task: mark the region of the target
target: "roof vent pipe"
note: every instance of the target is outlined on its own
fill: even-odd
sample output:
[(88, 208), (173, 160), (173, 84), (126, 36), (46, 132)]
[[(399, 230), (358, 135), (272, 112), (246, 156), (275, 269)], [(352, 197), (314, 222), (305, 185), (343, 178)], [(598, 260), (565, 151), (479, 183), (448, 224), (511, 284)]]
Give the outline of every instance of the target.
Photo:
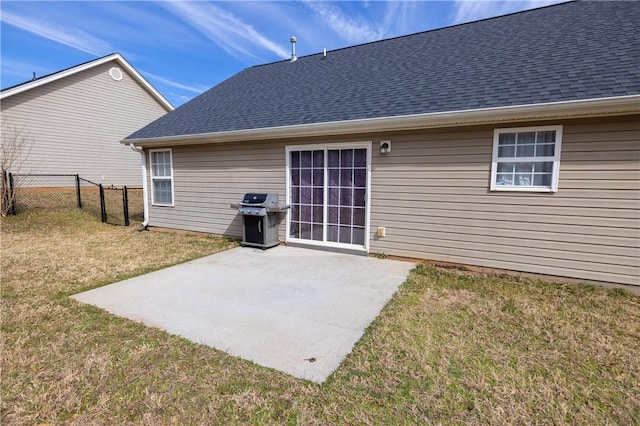
[(292, 47), (292, 52), (290, 62), (293, 62), (297, 60), (296, 51), (296, 42), (297, 40), (295, 36), (292, 36), (290, 39)]

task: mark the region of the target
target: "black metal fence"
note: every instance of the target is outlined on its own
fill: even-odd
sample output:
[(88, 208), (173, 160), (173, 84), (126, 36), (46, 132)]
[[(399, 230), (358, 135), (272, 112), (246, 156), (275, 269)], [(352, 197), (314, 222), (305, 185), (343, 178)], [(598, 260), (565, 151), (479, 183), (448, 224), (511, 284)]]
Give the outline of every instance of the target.
[(78, 175), (8, 174), (1, 179), (7, 188), (2, 191), (3, 203), (8, 206), (8, 214), (14, 214), (41, 209), (48, 210), (59, 210), (79, 208), (100, 218), (102, 222), (117, 225), (129, 226), (132, 221), (143, 221), (143, 189), (139, 188), (104, 186), (82, 178)]

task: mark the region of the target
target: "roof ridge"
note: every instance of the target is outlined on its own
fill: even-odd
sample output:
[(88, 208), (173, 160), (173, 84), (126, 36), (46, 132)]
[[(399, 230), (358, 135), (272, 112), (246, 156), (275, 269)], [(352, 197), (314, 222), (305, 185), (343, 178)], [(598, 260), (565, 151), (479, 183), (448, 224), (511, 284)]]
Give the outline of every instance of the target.
[(101, 60), (108, 57), (121, 54), (118, 52), (114, 52), (109, 54), (77, 64), (72, 66), (37, 77), (5, 88), (0, 89), (0, 93), (1, 92), (7, 91), (18, 87), (27, 84), (46, 78), (50, 77), (56, 74), (65, 72), (74, 68), (83, 66), (93, 62)]
[[(411, 37), (416, 35), (429, 33), (468, 25), (475, 24), (480, 22), (503, 18), (510, 16), (527, 13), (539, 10), (567, 5), (573, 3), (581, 2), (586, 0), (566, 0), (559, 3), (550, 4), (537, 7), (496, 16), (479, 19), (472, 21), (459, 23), (417, 32), (413, 33), (396, 36), (367, 42), (338, 48), (330, 50), (327, 50), (327, 54), (359, 47), (398, 39)], [(277, 61), (254, 65), (247, 68), (256, 68), (281, 63), (290, 62), (290, 58)], [(298, 60), (322, 54), (324, 52), (319, 52), (296, 57)]]
[(169, 112), (174, 109), (173, 105), (159, 92), (153, 86), (142, 74), (119, 53), (116, 52), (57, 71), (4, 89), (0, 91), (0, 100), (4, 99), (52, 82), (95, 67), (109, 62), (114, 61), (125, 69), (134, 79), (146, 91)]
[[(493, 124), (561, 117), (574, 117), (607, 114), (631, 114), (639, 110), (628, 106), (640, 96), (640, 81), (636, 78), (638, 67), (632, 53), (640, 47), (640, 33), (628, 29), (638, 27), (640, 11), (632, 2), (575, 1), (504, 17), (443, 31), (432, 30), (415, 36), (328, 54), (328, 60), (321, 60), (322, 53), (300, 59), (294, 63), (281, 63), (259, 68), (248, 67), (130, 136), (127, 140), (152, 140), (168, 144), (183, 138), (204, 143), (259, 138), (320, 136), (323, 131), (333, 134), (365, 134), (399, 130), (481, 124), (488, 113)], [(600, 105), (588, 113), (577, 113), (582, 107)], [(456, 121), (460, 114), (470, 114), (464, 123)], [(383, 127), (391, 123), (405, 123), (398, 127)], [(615, 102), (620, 102), (620, 109), (609, 109)], [(446, 122), (434, 117), (449, 117)]]

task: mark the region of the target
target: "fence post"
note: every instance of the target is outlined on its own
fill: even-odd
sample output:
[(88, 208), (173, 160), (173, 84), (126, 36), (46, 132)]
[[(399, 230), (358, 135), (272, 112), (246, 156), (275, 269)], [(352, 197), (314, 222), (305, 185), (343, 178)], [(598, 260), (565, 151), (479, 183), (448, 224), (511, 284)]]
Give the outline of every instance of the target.
[(107, 214), (106, 209), (105, 196), (103, 186), (102, 184), (99, 184), (100, 205), (101, 207), (101, 219), (102, 223), (106, 223), (107, 221)]
[(15, 191), (14, 182), (14, 178), (12, 173), (9, 173), (9, 200), (11, 212), (12, 215), (16, 215), (16, 203), (15, 194), (14, 189)]
[(82, 210), (81, 190), (80, 189), (80, 179), (78, 174), (75, 175), (76, 183), (77, 203), (77, 207)]
[(125, 226), (129, 226), (130, 222), (129, 221), (128, 198), (128, 191), (126, 186), (123, 186), (123, 190), (122, 188), (123, 194), (123, 210)]
[(1, 178), (2, 180), (1, 184), (2, 192), (2, 203), (3, 209), (6, 209), (6, 214), (10, 213), (10, 193), (8, 173), (7, 171), (3, 169)]

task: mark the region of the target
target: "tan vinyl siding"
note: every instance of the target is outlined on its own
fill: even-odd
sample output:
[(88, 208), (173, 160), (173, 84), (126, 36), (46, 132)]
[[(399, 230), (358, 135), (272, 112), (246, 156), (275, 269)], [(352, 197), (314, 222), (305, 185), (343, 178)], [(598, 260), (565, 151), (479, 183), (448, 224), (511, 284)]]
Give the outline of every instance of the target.
[[(26, 162), (21, 168), (20, 173), (57, 174), (78, 174), (83, 178), (107, 185), (141, 186), (140, 154), (133, 152), (130, 148), (119, 143), (125, 137), (167, 112), (137, 81), (115, 62), (111, 61), (9, 97), (2, 100), (2, 121), (7, 125), (24, 130), (32, 142), (32, 147)], [(114, 65), (124, 73), (121, 81), (112, 80), (108, 72)]]
[[(393, 138), (393, 152), (388, 156), (375, 155), (372, 179), (371, 251), (413, 257), (585, 279), (640, 285), (640, 128), (637, 117), (591, 123), (582, 120), (564, 124), (558, 193), (489, 192), (493, 127), (470, 129), (466, 131), (440, 132)], [(379, 225), (386, 227), (386, 237), (378, 239), (373, 233)]]
[[(278, 192), (283, 203), (285, 195), (285, 146), (311, 143), (373, 141), (371, 192), (370, 252), (591, 280), (640, 285), (640, 123), (639, 117), (547, 123), (564, 125), (558, 193), (489, 192), (494, 126), (339, 138), (218, 145), (208, 145), (174, 148), (175, 208), (151, 207), (151, 225), (194, 230), (239, 237), (241, 233), (241, 219), (229, 205), (238, 202), (246, 191)], [(381, 139), (392, 139), (392, 152), (382, 156), (376, 149)], [(386, 236), (378, 239), (376, 232), (378, 226), (386, 227)], [(284, 236), (284, 220), (280, 228), (281, 240)], [(524, 122), (509, 127), (532, 125)]]
[[(246, 192), (277, 192), (283, 205), (285, 200), (285, 143), (246, 143), (225, 145), (201, 145), (185, 147), (176, 147), (172, 148), (174, 181), (174, 207), (150, 206), (150, 225), (212, 233), (238, 238), (242, 236), (242, 222), (236, 210), (229, 205), (238, 203)], [(284, 240), (284, 219), (279, 230), (281, 239)]]

